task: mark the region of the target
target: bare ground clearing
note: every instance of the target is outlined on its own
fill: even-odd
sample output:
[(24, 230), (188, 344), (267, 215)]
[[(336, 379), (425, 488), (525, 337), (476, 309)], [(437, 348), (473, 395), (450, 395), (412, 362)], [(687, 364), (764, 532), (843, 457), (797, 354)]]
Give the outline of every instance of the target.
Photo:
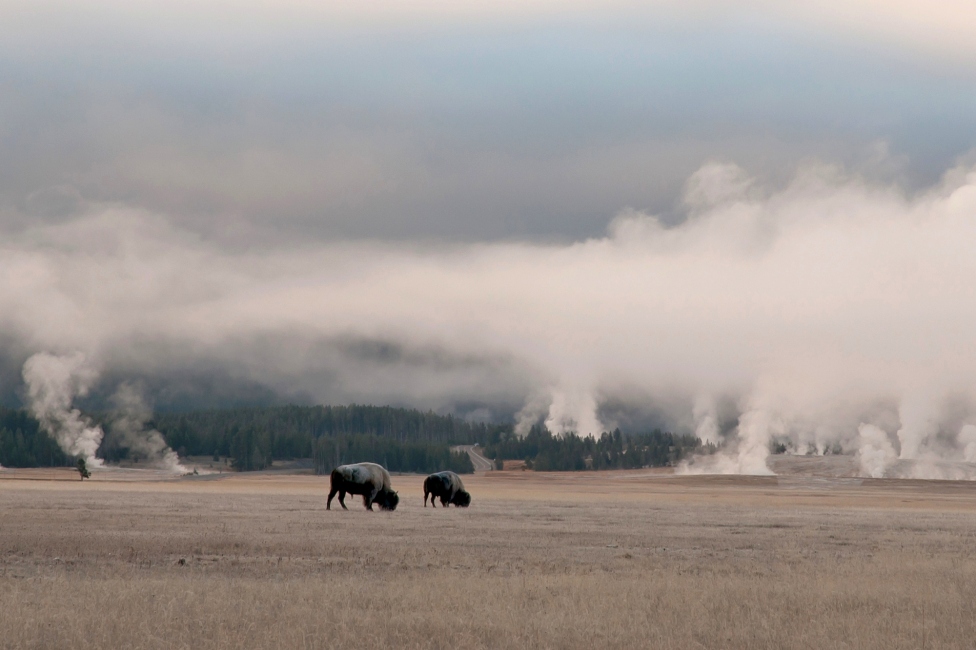
[(325, 511), (328, 477), (264, 474), (175, 479), (132, 472), (104, 472), (83, 483), (69, 470), (0, 471), (0, 648), (326, 648), (342, 646), (404, 648), (828, 648), (975, 648), (976, 640), (976, 484), (965, 482), (881, 481), (798, 475), (775, 477), (677, 477), (657, 471), (556, 474), (497, 472), (463, 478), (474, 499), (471, 509), (423, 509), (421, 476), (394, 476), (402, 501), (396, 513), (368, 513), (354, 497), (349, 511)]

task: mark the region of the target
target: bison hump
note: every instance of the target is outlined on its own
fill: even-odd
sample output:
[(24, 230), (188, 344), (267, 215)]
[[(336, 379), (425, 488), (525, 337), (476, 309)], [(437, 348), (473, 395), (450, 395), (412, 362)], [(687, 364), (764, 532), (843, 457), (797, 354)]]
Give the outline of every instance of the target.
[(335, 470), (348, 482), (360, 485), (372, 485), (377, 489), (391, 490), (389, 474), (383, 467), (373, 463), (360, 463), (341, 466)]

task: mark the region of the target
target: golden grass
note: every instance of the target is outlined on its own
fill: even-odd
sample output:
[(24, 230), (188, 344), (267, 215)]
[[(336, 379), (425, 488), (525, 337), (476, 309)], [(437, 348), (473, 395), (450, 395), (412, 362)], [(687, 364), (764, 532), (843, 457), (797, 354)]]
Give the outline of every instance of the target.
[[(215, 480), (70, 480), (24, 480), (6, 471), (0, 481), (0, 647), (9, 648), (596, 648), (974, 648), (976, 629), (976, 485), (925, 482), (669, 476), (651, 471), (540, 475), (525, 471), (464, 478), (475, 500), (468, 510), (422, 508), (422, 477), (394, 476), (402, 504), (395, 513), (366, 513), (359, 498), (349, 499), (350, 511), (324, 510), (328, 479), (308, 476), (236, 475)], [(32, 478), (72, 478), (68, 471)]]

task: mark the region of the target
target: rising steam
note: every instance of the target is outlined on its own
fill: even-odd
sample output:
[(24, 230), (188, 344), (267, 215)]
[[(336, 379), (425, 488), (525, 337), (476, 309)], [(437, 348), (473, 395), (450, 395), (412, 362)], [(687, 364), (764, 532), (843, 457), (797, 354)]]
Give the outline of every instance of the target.
[[(23, 377), (26, 384), (29, 407), (44, 431), (56, 441), (64, 453), (70, 456), (84, 458), (89, 468), (101, 467), (105, 463), (95, 455), (105, 436), (103, 429), (71, 405), (75, 398), (85, 396), (98, 377), (98, 372), (81, 353), (60, 356), (42, 352), (32, 355), (23, 366)], [(138, 391), (131, 384), (122, 384), (111, 400), (115, 408), (110, 419), (110, 433), (117, 438), (117, 444), (129, 450), (131, 456), (145, 460), (150, 464), (172, 472), (185, 473), (187, 469), (182, 466), (176, 453), (170, 449), (159, 432), (144, 427), (152, 414)]]
[[(952, 169), (938, 186), (912, 196), (897, 186), (876, 186), (829, 166), (803, 170), (785, 187), (767, 188), (734, 165), (710, 164), (687, 181), (684, 221), (671, 227), (652, 215), (628, 210), (612, 222), (607, 236), (566, 245), (507, 243), (430, 247), (369, 243), (304, 243), (301, 247), (228, 249), (187, 236), (164, 217), (109, 206), (70, 222), (40, 225), (0, 259), (3, 277), (17, 279), (0, 288), (4, 331), (40, 349), (71, 346), (121, 376), (162, 377), (204, 366), (238, 382), (258, 384), (287, 399), (329, 403), (392, 403), (447, 410), (467, 404), (515, 417), (519, 433), (540, 422), (557, 432), (599, 433), (620, 423), (611, 403), (651, 414), (662, 427), (698, 435), (719, 447), (720, 453), (688, 463), (684, 471), (768, 473), (771, 444), (784, 445), (792, 454), (850, 453), (864, 476), (967, 477), (976, 458), (976, 220), (976, 170)], [(70, 408), (90, 380), (81, 358), (38, 355), (24, 369), (34, 412), (66, 447), (91, 456), (100, 433)]]
[(133, 384), (123, 383), (112, 397), (113, 411), (109, 424), (109, 430), (118, 445), (128, 450), (129, 457), (146, 461), (169, 471), (183, 474), (187, 472), (187, 468), (180, 464), (178, 455), (166, 443), (161, 433), (153, 429), (147, 428), (146, 423), (151, 419), (152, 411), (146, 403), (141, 392)]
[(39, 422), (42, 429), (56, 441), (64, 453), (70, 456), (84, 458), (89, 468), (100, 467), (104, 462), (95, 456), (104, 435), (103, 429), (94, 424), (77, 409), (72, 407), (73, 400), (79, 396), (84, 396), (97, 376), (97, 372), (87, 363), (84, 355), (80, 354), (58, 356), (47, 353), (37, 353), (28, 359), (23, 368), (23, 377), (27, 386), (30, 409)]

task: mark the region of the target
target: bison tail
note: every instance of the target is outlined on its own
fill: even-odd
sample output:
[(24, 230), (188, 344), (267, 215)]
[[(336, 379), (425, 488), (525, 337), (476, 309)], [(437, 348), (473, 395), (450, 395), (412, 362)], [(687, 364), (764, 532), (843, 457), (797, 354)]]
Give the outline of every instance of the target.
[(346, 481), (345, 476), (336, 469), (333, 469), (330, 475), (330, 486), (332, 490), (338, 490), (345, 487)]

